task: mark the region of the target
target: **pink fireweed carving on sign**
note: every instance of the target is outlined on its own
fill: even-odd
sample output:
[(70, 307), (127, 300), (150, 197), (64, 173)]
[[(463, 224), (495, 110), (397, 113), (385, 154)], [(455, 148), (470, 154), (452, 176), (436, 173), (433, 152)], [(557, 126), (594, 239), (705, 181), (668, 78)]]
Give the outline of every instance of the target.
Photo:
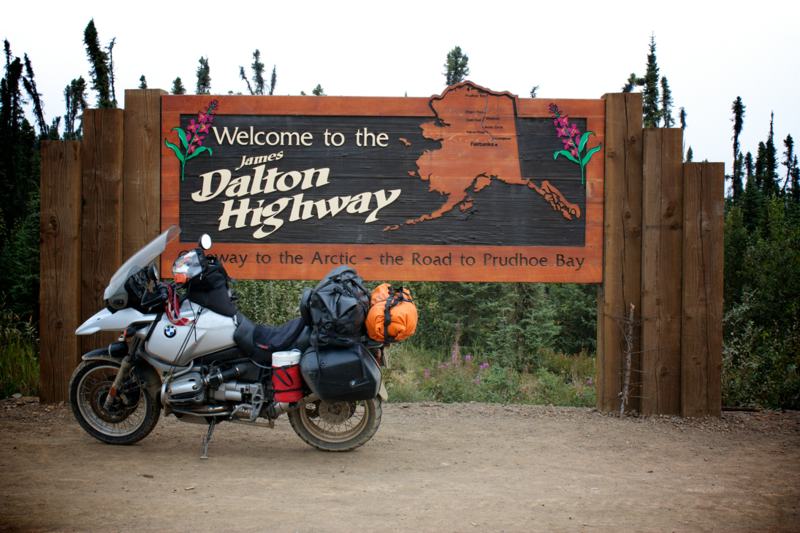
[(565, 156), (569, 160), (579, 164), (581, 168), (581, 183), (584, 184), (585, 180), (585, 166), (590, 160), (592, 155), (601, 149), (602, 143), (588, 150), (585, 155), (581, 157), (581, 153), (585, 148), (590, 135), (596, 135), (592, 132), (588, 131), (581, 136), (576, 124), (569, 125), (569, 115), (561, 115), (562, 112), (557, 105), (550, 103), (550, 113), (555, 114), (554, 125), (559, 138), (564, 145), (564, 149), (554, 153), (554, 160), (560, 155)]
[(209, 126), (213, 121), (214, 115), (218, 109), (218, 101), (214, 100), (209, 103), (205, 110), (198, 113), (198, 120), (192, 119), (187, 127), (187, 133), (178, 127), (174, 127), (171, 131), (177, 131), (183, 150), (165, 139), (165, 145), (172, 149), (176, 156), (181, 162), (181, 181), (184, 181), (185, 162), (194, 157), (207, 150), (210, 156), (214, 154), (210, 148), (203, 146), (203, 141), (206, 135), (209, 131)]

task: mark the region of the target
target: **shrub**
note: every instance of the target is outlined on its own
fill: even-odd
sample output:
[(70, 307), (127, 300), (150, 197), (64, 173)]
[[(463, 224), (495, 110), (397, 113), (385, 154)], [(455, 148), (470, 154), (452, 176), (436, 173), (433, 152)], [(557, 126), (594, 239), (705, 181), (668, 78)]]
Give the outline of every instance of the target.
[(394, 353), (390, 360), (390, 370), (384, 374), (391, 401), (409, 402), (426, 400), (446, 402), (475, 402), (565, 405), (574, 406), (591, 406), (595, 404), (595, 360), (585, 352), (574, 356), (567, 356), (542, 350), (539, 355), (544, 365), (532, 371), (519, 371), (513, 368), (476, 359), (471, 355), (457, 356), (452, 354), (447, 358), (436, 358), (418, 349), (402, 346), (393, 348)]
[(39, 378), (38, 342), (32, 322), (22, 322), (14, 313), (3, 308), (0, 313), (0, 397), (7, 397), (19, 392), (26, 396), (38, 396)]
[(317, 282), (307, 281), (265, 280), (239, 280), (234, 284), (233, 288), (239, 296), (238, 305), (243, 314), (257, 324), (280, 325), (300, 316), (299, 305), (304, 287), (314, 287)]

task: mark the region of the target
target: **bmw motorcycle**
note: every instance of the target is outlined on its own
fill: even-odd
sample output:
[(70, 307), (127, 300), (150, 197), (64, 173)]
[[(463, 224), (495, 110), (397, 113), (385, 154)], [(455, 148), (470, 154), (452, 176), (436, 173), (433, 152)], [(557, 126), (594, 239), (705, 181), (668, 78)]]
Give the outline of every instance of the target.
[[(173, 281), (161, 280), (154, 260), (165, 251), (167, 244), (178, 236), (181, 229), (174, 225), (131, 257), (112, 277), (104, 294), (107, 306), (78, 327), (76, 334), (86, 335), (101, 331), (121, 331), (118, 341), (84, 355), (70, 382), (70, 404), (77, 421), (87, 433), (104, 443), (126, 445), (142, 440), (155, 428), (161, 415), (173, 415), (181, 421), (208, 425), (202, 458), (207, 458), (207, 448), (216, 425), (223, 421), (273, 428), (275, 419), (286, 414), (295, 433), (309, 445), (325, 451), (350, 451), (365, 444), (376, 433), (381, 421), (381, 402), (387, 399), (379, 368), (384, 362), (382, 344), (361, 336), (347, 346), (316, 347), (315, 332), (307, 307), (301, 306), (301, 316), (281, 326), (255, 325), (239, 311), (229, 276), (213, 255), (204, 253), (211, 248), (211, 237), (203, 234), (196, 249), (181, 254), (173, 266)], [(307, 288), (303, 305), (311, 291)]]

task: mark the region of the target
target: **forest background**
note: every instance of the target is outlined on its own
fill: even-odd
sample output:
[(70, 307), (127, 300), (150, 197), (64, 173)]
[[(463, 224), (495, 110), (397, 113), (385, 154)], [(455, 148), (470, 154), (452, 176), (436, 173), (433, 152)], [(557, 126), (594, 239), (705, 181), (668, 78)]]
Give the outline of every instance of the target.
[[(391, 368), (386, 377), (391, 397), (396, 401), (425, 400), (510, 402), (594, 406), (597, 287), (592, 285), (501, 283), (460, 283), (408, 282), (421, 316), (416, 336), (391, 349)], [(793, 137), (776, 140), (771, 119), (766, 137), (748, 150), (739, 145), (746, 116), (746, 105), (738, 96), (731, 101), (732, 146), (726, 181), (723, 370), (723, 405), (800, 409), (800, 325), (800, 177)], [(5, 40), (5, 70), (0, 87), (0, 261), (0, 398), (17, 392), (35, 396), (38, 384), (38, 327), (39, 296), (39, 148), (41, 140), (81, 140), (81, 116), (92, 91), (98, 108), (117, 107), (113, 39), (102, 45), (93, 20), (84, 29), (84, 44), (89, 62), (89, 76), (72, 79), (64, 89), (65, 114), (47, 121), (30, 57), (17, 57)], [(623, 92), (642, 91), (645, 127), (688, 127), (685, 108), (676, 108), (667, 78), (659, 70), (653, 36), (641, 77), (634, 73), (621, 81)], [(302, 287), (314, 284), (308, 281), (242, 281), (237, 283), (242, 310), (256, 322), (275, 324), (296, 317)], [(246, 67), (237, 67), (244, 94), (272, 95), (278, 82), (277, 67), (267, 68), (256, 49)], [(193, 84), (174, 78), (171, 94), (189, 93), (212, 94), (209, 58), (200, 56)], [(469, 76), (469, 56), (457, 46), (446, 55), (443, 84), (459, 83)], [(325, 91), (319, 83), (308, 96), (325, 97)], [(139, 88), (147, 88), (146, 75), (141, 75)], [(687, 147), (685, 160), (693, 160), (692, 147)], [(33, 121), (27, 119), (25, 105), (32, 109)], [(532, 86), (529, 97), (536, 98), (538, 86)]]

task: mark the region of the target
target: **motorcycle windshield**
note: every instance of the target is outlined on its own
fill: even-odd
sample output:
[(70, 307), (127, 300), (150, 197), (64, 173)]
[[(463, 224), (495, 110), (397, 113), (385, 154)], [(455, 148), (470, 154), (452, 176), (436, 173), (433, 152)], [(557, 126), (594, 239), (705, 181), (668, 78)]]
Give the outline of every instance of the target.
[(112, 277), (104, 293), (104, 299), (107, 300), (113, 296), (124, 293), (124, 283), (130, 276), (148, 265), (166, 249), (167, 244), (173, 240), (182, 232), (178, 225), (173, 226), (146, 245), (127, 260)]

